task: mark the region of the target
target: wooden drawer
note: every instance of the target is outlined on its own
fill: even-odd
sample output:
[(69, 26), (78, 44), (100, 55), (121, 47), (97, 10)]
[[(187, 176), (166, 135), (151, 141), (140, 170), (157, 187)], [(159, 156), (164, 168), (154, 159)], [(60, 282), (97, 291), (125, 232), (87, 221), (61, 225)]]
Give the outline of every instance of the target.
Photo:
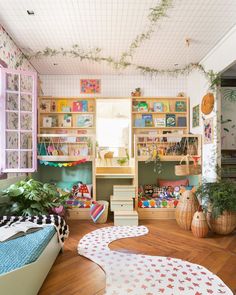
[(136, 211), (116, 211), (118, 212), (114, 212), (114, 225), (117, 226), (138, 226), (138, 215)]
[(113, 196), (117, 199), (126, 200), (130, 199), (135, 198), (135, 186), (129, 185), (114, 185), (113, 188)]
[(91, 209), (87, 208), (74, 208), (72, 209), (67, 209), (68, 215), (68, 219), (87, 220), (91, 219), (89, 210)]
[(175, 219), (175, 208), (138, 208), (138, 211), (139, 219)]
[(127, 200), (114, 199), (114, 196), (111, 196), (110, 199), (110, 209), (112, 212), (115, 211), (129, 211), (133, 210), (133, 199)]

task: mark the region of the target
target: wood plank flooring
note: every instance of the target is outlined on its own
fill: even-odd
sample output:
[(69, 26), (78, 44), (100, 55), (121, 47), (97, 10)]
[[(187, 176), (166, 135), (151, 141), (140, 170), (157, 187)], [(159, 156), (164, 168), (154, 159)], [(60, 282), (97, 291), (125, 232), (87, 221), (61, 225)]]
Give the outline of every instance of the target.
[[(170, 256), (190, 261), (204, 266), (217, 275), (236, 293), (236, 232), (228, 236), (221, 236), (211, 234), (208, 238), (202, 239), (195, 238), (190, 231), (185, 231), (179, 228), (174, 220), (148, 220), (139, 222), (143, 225), (147, 226), (149, 230), (149, 234), (141, 237), (124, 239), (113, 242), (110, 246), (111, 249), (123, 252), (140, 253), (148, 255)], [(103, 225), (96, 225), (89, 221), (69, 221), (70, 229), (70, 238), (65, 242), (64, 253), (59, 255), (44, 283), (39, 293), (41, 295), (101, 295), (104, 293), (105, 281), (105, 275), (102, 269), (94, 263), (83, 257), (77, 255), (77, 246), (80, 239), (87, 233), (100, 227), (114, 225), (110, 222)]]

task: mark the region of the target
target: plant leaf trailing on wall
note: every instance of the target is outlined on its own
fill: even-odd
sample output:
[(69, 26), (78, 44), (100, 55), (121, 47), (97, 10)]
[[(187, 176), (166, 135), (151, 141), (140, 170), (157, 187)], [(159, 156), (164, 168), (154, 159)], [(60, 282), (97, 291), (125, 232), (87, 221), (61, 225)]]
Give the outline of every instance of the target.
[(31, 54), (22, 53), (19, 58), (16, 64), (16, 68), (22, 65), (23, 61), (25, 58), (29, 60), (34, 59), (38, 59), (44, 57), (66, 56), (75, 58), (79, 58), (81, 61), (86, 60), (94, 62), (105, 62), (111, 66), (116, 69), (124, 69), (130, 67), (135, 69), (143, 74), (147, 74), (152, 76), (163, 75), (177, 76), (182, 75), (187, 75), (194, 70), (198, 70), (204, 74), (209, 81), (210, 89), (214, 91), (220, 84), (220, 76), (218, 73), (214, 73), (212, 70), (206, 71), (202, 65), (198, 63), (190, 63), (183, 68), (179, 69), (164, 69), (152, 68), (147, 66), (137, 65), (126, 60), (128, 59), (132, 59), (136, 49), (139, 48), (144, 41), (150, 39), (156, 25), (162, 18), (167, 17), (167, 12), (169, 8), (173, 6), (172, 4), (173, 0), (162, 0), (159, 4), (151, 8), (148, 17), (149, 23), (145, 31), (137, 35), (130, 45), (127, 51), (122, 53), (120, 59), (116, 60), (110, 56), (106, 57), (101, 55), (103, 49), (99, 48), (91, 49), (87, 51), (80, 48), (79, 44), (74, 44), (71, 48), (67, 49), (61, 47), (60, 49), (51, 48), (47, 47), (44, 49)]

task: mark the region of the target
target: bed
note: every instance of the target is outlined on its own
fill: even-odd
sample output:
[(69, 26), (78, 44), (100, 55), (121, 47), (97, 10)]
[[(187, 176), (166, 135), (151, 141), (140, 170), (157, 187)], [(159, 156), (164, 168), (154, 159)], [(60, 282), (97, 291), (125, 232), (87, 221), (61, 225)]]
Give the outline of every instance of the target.
[[(47, 224), (43, 229), (37, 232), (21, 237), (17, 239), (8, 241), (0, 244), (0, 294), (13, 295), (33, 295), (37, 294), (63, 245), (64, 239), (69, 235), (68, 227), (63, 219), (58, 216), (50, 215), (51, 216), (31, 217), (27, 219), (40, 224)], [(4, 224), (15, 222), (17, 219), (23, 221), (27, 218), (19, 217), (0, 217), (0, 226)]]

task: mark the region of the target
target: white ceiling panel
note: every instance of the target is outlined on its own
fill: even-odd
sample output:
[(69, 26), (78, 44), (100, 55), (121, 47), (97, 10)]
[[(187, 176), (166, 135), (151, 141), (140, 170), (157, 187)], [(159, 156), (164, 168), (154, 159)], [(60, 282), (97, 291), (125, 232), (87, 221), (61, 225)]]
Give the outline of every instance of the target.
[[(151, 8), (160, 2), (151, 0), (22, 0), (0, 0), (0, 22), (21, 49), (34, 52), (49, 47), (55, 49), (63, 48), (70, 49), (73, 44), (77, 44), (85, 51), (95, 48), (102, 48), (101, 55), (118, 59), (124, 51), (128, 50), (130, 44), (138, 34), (142, 33), (147, 28), (148, 22), (147, 17)], [(199, 62), (236, 23), (236, 0), (173, 0), (173, 7), (168, 10), (168, 18), (163, 18), (158, 24), (150, 40), (146, 40), (135, 52), (132, 63), (162, 69), (173, 68), (176, 63), (180, 68), (189, 62)], [(96, 63), (88, 61), (82, 61), (74, 58), (57, 56), (52, 58), (33, 59), (32, 63), (41, 74), (117, 74), (117, 71), (104, 63)], [(137, 73), (132, 67), (118, 73), (132, 74)], [(191, 39), (189, 49), (185, 44), (186, 37)], [(34, 10), (35, 16), (29, 16), (26, 10)], [(54, 67), (54, 63), (59, 64)]]

